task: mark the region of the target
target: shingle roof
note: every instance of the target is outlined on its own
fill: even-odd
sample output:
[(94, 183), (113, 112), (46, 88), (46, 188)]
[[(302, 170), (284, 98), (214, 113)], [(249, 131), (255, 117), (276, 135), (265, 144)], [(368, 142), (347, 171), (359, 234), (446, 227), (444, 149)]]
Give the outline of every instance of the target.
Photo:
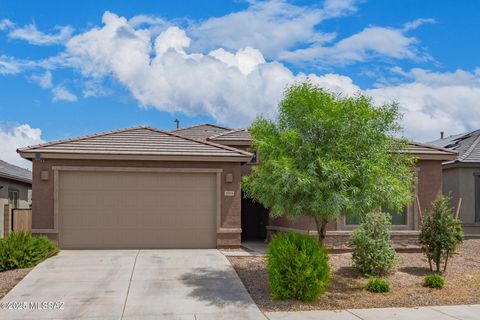
[(251, 157), (250, 153), (244, 151), (210, 142), (196, 140), (170, 132), (163, 131), (149, 127), (143, 126), (107, 132), (81, 137), (64, 140), (56, 141), (24, 148), (17, 150), (24, 158), (33, 158), (36, 153), (49, 154), (92, 155), (145, 156), (188, 156), (211, 157), (220, 157), (224, 158), (233, 157)]
[(454, 162), (467, 163), (480, 163), (480, 130), (476, 130), (471, 132), (461, 134), (453, 135), (443, 139), (439, 139), (431, 142), (431, 144), (454, 150), (458, 152), (458, 157), (455, 161), (451, 161), (450, 163)]
[(0, 160), (0, 177), (7, 178), (13, 180), (29, 183), (33, 182), (32, 181), (32, 172), (28, 170), (11, 164), (4, 161)]
[(195, 125), (177, 129), (170, 131), (179, 135), (190, 138), (201, 140), (205, 140), (210, 137), (221, 133), (231, 131), (232, 129), (224, 127), (206, 123), (204, 124)]
[(456, 151), (440, 147), (428, 144), (421, 143), (415, 142), (410, 142), (409, 145), (409, 149), (411, 153), (420, 156), (424, 155), (425, 156), (445, 156), (445, 160), (449, 160), (453, 157), (454, 157), (458, 156)]
[(208, 140), (213, 141), (222, 141), (220, 142), (229, 141), (251, 141), (251, 135), (248, 129), (237, 129), (239, 130), (234, 130), (223, 132), (219, 134), (209, 137)]

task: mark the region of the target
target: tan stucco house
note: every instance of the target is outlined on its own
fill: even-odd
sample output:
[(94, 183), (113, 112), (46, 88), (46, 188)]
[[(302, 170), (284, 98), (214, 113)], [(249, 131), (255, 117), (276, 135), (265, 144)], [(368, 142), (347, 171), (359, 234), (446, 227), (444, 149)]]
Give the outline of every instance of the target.
[(462, 199), (459, 216), (463, 224), (464, 233), (468, 237), (480, 237), (480, 130), (476, 130), (471, 132), (454, 135), (436, 140), (431, 142), (431, 144), (457, 151), (459, 156), (453, 160), (443, 162), (443, 190), (444, 194), (451, 194), (452, 198), (452, 206), (456, 208), (458, 206), (460, 197)]
[(0, 216), (0, 238), (4, 238), (4, 232), (5, 228), (4, 221), (4, 205), (9, 204), (11, 209), (19, 208), (20, 209), (25, 209), (29, 208), (31, 204), (32, 178), (32, 172), (28, 170), (0, 160)]
[[(226, 246), (239, 246), (242, 240), (265, 240), (274, 232), (291, 230), (314, 233), (312, 222), (307, 219), (299, 219), (292, 221), (285, 219), (269, 219), (268, 210), (242, 194), (240, 185), (241, 177), (249, 172), (259, 159), (250, 149), (251, 138), (248, 130), (236, 130), (209, 124), (203, 124), (174, 130), (169, 132), (147, 127), (138, 127), (38, 145), (17, 150), (21, 156), (33, 161), (33, 233), (44, 234), (57, 241), (62, 248), (82, 249), (91, 248), (212, 248)], [(442, 162), (456, 158), (456, 152), (428, 145), (412, 143), (411, 152), (418, 157), (416, 191), (422, 207), (426, 208), (442, 191)], [(395, 237), (398, 243), (407, 245), (417, 239), (419, 220), (417, 208), (413, 205), (405, 209), (405, 215), (396, 215)], [(329, 225), (328, 240), (333, 247), (343, 246), (346, 238), (355, 226), (355, 221), (339, 220)]]

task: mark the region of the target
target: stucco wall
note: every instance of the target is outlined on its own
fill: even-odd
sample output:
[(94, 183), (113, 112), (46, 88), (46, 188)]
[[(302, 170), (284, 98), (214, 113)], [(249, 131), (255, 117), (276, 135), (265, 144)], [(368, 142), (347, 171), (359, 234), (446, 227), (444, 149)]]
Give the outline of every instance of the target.
[(451, 193), (452, 197), (452, 205), (455, 209), (458, 206), (459, 198), (462, 198), (462, 202), (460, 210), (460, 218), (464, 224), (465, 234), (472, 233), (480, 234), (480, 223), (475, 223), (475, 180), (474, 173), (480, 173), (480, 167), (448, 167), (444, 169), (444, 184), (443, 193), (446, 194)]
[(2, 214), (0, 214), (0, 238), (3, 238), (4, 234), (4, 217), (3, 212), (4, 204), (8, 204), (9, 200), (8, 196), (8, 192), (9, 188), (14, 189), (19, 191), (19, 208), (29, 208), (31, 199), (28, 198), (28, 190), (31, 189), (31, 185), (24, 183), (15, 181), (10, 179), (0, 178), (0, 184), (3, 188), (0, 189), (0, 206)]
[[(102, 167), (131, 167), (154, 168), (218, 168), (223, 169), (221, 180), (221, 228), (241, 228), (241, 216), (240, 212), (241, 200), (240, 184), (241, 174), (241, 167), (240, 163), (195, 162), (175, 162), (153, 161), (114, 161), (92, 160), (78, 160), (46, 159), (45, 160), (33, 161), (33, 209), (32, 225), (33, 229), (52, 229), (54, 226), (54, 177), (53, 166), (79, 166)], [(240, 232), (227, 232), (229, 233), (217, 235), (219, 246), (227, 245), (232, 246), (240, 245)], [(48, 180), (41, 180), (41, 171), (48, 171)], [(225, 182), (225, 175), (229, 173), (233, 176), (233, 182)], [(224, 196), (225, 190), (234, 191), (234, 196)], [(49, 237), (56, 240), (58, 235), (50, 233)]]

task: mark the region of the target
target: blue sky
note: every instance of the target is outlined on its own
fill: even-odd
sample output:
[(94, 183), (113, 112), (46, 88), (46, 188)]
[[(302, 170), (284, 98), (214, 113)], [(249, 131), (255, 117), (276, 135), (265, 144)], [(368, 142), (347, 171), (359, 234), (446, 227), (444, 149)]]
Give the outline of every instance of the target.
[(314, 83), (347, 95), (359, 92), (370, 95), (377, 104), (397, 100), (404, 115), (404, 136), (420, 141), (434, 140), (442, 130), (448, 135), (480, 127), (480, 67), (477, 59), (480, 46), (480, 21), (476, 14), (480, 8), (480, 3), (475, 1), (366, 1), (344, 0), (308, 1), (8, 1), (0, 0), (0, 158), (26, 166), (15, 153), (16, 148), (45, 141), (140, 125), (149, 125), (164, 129), (174, 128), (174, 118), (179, 118), (182, 125), (209, 122), (235, 127), (245, 127), (258, 114), (273, 117), (283, 89), (290, 83), (308, 78)]

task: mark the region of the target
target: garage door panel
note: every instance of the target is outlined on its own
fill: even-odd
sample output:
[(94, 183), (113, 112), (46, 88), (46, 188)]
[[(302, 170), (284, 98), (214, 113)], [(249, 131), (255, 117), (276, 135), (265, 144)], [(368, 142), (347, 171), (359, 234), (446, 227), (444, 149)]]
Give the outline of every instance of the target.
[(216, 247), (216, 175), (209, 173), (163, 173), (141, 172), (75, 172), (65, 171), (60, 173), (59, 192), (60, 245), (64, 248), (210, 248)]

